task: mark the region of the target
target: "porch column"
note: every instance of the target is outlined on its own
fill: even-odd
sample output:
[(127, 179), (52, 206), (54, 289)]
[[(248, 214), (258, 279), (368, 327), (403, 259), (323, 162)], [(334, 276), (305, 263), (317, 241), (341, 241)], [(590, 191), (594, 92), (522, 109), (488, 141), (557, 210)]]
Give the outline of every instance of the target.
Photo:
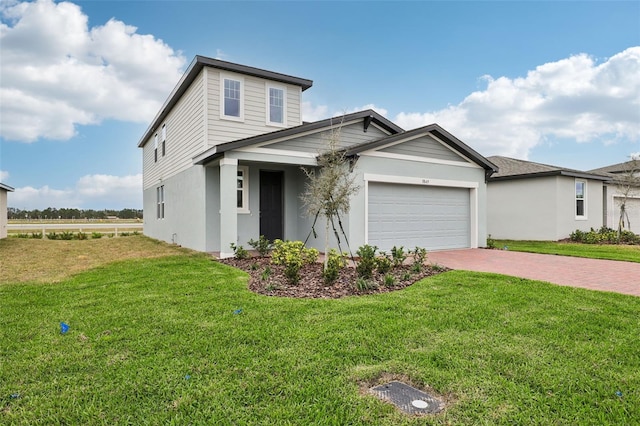
[(238, 159), (224, 158), (220, 160), (220, 258), (224, 258), (233, 257), (233, 251), (229, 244), (237, 244), (237, 173)]

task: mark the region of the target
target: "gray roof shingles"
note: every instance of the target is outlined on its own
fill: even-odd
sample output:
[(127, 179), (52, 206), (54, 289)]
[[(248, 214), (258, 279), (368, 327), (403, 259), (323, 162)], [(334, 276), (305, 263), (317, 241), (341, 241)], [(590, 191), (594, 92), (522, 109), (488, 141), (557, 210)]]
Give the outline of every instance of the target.
[(555, 166), (501, 156), (492, 156), (487, 158), (489, 161), (498, 166), (499, 171), (491, 176), (491, 180), (502, 180), (539, 177), (560, 175), (605, 181), (611, 179), (607, 175), (600, 174)]

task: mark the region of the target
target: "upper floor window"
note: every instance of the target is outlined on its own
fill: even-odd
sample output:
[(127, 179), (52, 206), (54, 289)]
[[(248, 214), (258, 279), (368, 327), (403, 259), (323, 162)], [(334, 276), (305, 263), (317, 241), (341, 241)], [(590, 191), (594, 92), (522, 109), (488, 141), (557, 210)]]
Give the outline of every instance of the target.
[(586, 219), (586, 181), (576, 180), (575, 183), (575, 207), (576, 219)]
[(221, 99), (221, 117), (231, 119), (242, 120), (243, 118), (243, 80), (234, 78), (224, 77), (223, 76), (221, 84), (221, 90), (222, 94)]
[(267, 101), (267, 124), (272, 125), (284, 126), (286, 124), (285, 120), (286, 114), (286, 90), (283, 86), (267, 85), (267, 91), (266, 95)]
[(161, 131), (162, 150), (162, 156), (165, 156), (166, 150), (166, 124), (163, 124)]
[(237, 171), (237, 208), (239, 213), (249, 213), (248, 198), (249, 189), (248, 186), (248, 168), (245, 166), (238, 166)]
[(158, 158), (158, 136), (156, 133), (154, 136), (154, 162), (157, 162)]

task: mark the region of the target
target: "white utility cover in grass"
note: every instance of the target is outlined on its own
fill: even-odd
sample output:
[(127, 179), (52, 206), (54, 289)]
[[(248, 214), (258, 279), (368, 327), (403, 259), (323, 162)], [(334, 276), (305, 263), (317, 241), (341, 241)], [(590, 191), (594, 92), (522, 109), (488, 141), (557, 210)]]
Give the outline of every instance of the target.
[(466, 248), (470, 247), (470, 192), (468, 188), (458, 188), (390, 183), (370, 182), (368, 190), (368, 244), (378, 246), (379, 250), (388, 251), (395, 245), (411, 249), (417, 246), (430, 250)]

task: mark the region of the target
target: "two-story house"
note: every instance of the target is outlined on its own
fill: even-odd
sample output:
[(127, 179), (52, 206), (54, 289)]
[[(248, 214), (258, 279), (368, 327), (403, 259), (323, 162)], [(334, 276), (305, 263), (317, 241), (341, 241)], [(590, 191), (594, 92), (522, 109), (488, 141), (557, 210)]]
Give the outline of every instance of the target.
[[(302, 122), (301, 105), (302, 93), (313, 85), (310, 80), (200, 56), (196, 56), (137, 145), (143, 149), (144, 233), (151, 237), (207, 252), (220, 252), (221, 257), (232, 256), (231, 243), (245, 245), (262, 234), (271, 239), (304, 240), (310, 232), (313, 218), (304, 216), (300, 196), (307, 180), (300, 166), (315, 167), (317, 155), (326, 149), (327, 133), (340, 127), (340, 146), (349, 157), (360, 191), (352, 198), (350, 212), (342, 221), (352, 248), (369, 242), (385, 251), (394, 245), (435, 249), (477, 247), (486, 242), (486, 178), (497, 170), (492, 163), (436, 124), (406, 131), (371, 109), (311, 123)], [(323, 249), (323, 229), (309, 244)]]

